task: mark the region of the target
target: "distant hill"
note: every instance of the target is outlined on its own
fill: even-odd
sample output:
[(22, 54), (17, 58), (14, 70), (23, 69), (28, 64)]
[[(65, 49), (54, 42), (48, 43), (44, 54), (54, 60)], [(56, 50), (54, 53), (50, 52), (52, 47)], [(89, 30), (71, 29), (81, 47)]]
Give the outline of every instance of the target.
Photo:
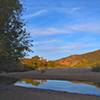
[(61, 59), (54, 61), (59, 65), (69, 67), (89, 67), (94, 65), (95, 64), (100, 64), (100, 50), (96, 50), (98, 51), (90, 52), (85, 54), (77, 55), (73, 55), (65, 58), (61, 58)]
[(68, 57), (59, 59), (57, 60), (47, 61), (47, 60), (42, 58), (38, 56), (35, 56), (31, 58), (25, 58), (21, 59), (21, 61), (25, 66), (26, 64), (26, 67), (33, 69), (41, 69), (46, 67), (51, 68), (75, 68), (73, 67), (80, 68), (85, 68), (93, 66), (96, 64), (99, 64), (100, 66), (100, 50), (98, 50), (96, 51), (87, 53), (79, 55), (72, 55)]

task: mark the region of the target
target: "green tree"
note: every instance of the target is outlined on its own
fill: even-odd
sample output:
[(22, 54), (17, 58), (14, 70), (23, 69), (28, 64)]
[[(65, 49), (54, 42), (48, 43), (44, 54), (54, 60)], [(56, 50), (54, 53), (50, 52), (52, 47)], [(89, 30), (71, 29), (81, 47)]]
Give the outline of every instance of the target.
[(51, 68), (56, 68), (57, 66), (57, 64), (53, 61), (48, 61), (48, 67)]
[(8, 67), (8, 64), (12, 64), (16, 65), (21, 60), (18, 60), (26, 55), (25, 51), (30, 51), (30, 48), (31, 44), (29, 42), (31, 41), (27, 38), (29, 37), (29, 33), (27, 33), (25, 28), (23, 22), (20, 17), (21, 15), (22, 9), (23, 11), (22, 5), (19, 0), (0, 0), (0, 69), (2, 69), (5, 67), (1, 68), (1, 66), (6, 64)]

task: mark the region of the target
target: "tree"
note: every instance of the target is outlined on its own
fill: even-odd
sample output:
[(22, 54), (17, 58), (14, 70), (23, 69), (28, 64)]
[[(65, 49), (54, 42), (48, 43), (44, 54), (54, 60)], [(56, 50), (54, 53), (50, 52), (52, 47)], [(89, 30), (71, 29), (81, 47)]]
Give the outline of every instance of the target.
[(11, 64), (9, 65), (14, 64), (14, 65), (16, 64), (21, 60), (18, 60), (26, 55), (26, 51), (30, 51), (30, 48), (31, 44), (29, 42), (31, 41), (27, 38), (29, 37), (29, 33), (27, 33), (25, 28), (24, 25), (24, 24), (20, 17), (21, 15), (22, 9), (23, 11), (22, 5), (19, 0), (0, 0), (0, 65)]
[(100, 72), (100, 64), (96, 63), (93, 65), (92, 66), (92, 71), (95, 72)]
[(32, 59), (32, 66), (37, 69), (41, 70), (45, 68), (47, 64), (47, 63), (46, 59), (44, 59), (38, 56), (33, 56), (35, 57), (32, 57), (31, 61)]
[(48, 61), (48, 67), (51, 68), (56, 68), (57, 66), (57, 64), (53, 61)]
[(22, 63), (28, 67), (32, 69), (42, 70), (46, 70), (47, 68), (48, 63), (46, 59), (43, 58), (38, 56), (35, 56), (31, 58), (25, 58), (21, 60)]

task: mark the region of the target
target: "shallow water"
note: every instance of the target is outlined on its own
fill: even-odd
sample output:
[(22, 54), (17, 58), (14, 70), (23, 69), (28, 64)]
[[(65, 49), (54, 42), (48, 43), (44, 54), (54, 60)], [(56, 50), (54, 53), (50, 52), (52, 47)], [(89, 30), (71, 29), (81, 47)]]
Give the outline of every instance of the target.
[(95, 95), (100, 96), (100, 87), (98, 87), (100, 84), (100, 83), (86, 82), (88, 83), (76, 82), (67, 81), (66, 79), (66, 81), (60, 80), (35, 80), (27, 79), (23, 79), (21, 80), (16, 82), (14, 85), (17, 86), (28, 88), (32, 88), (45, 89), (52, 90), (61, 91), (73, 93), (87, 94), (91, 95)]

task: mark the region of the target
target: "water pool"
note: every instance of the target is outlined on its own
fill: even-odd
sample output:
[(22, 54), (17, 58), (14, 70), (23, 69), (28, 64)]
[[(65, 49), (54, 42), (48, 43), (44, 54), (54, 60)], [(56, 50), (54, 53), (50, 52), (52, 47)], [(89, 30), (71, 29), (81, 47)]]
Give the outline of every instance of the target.
[(100, 96), (100, 86), (99, 88), (100, 84), (100, 83), (86, 82), (88, 83), (76, 82), (69, 81), (65, 80), (67, 81), (63, 80), (37, 80), (27, 79), (23, 79), (21, 80), (16, 82), (14, 85), (17, 86), (28, 88), (33, 88), (44, 89), (53, 90), (66, 92), (73, 93), (87, 94), (91, 95), (95, 95)]

